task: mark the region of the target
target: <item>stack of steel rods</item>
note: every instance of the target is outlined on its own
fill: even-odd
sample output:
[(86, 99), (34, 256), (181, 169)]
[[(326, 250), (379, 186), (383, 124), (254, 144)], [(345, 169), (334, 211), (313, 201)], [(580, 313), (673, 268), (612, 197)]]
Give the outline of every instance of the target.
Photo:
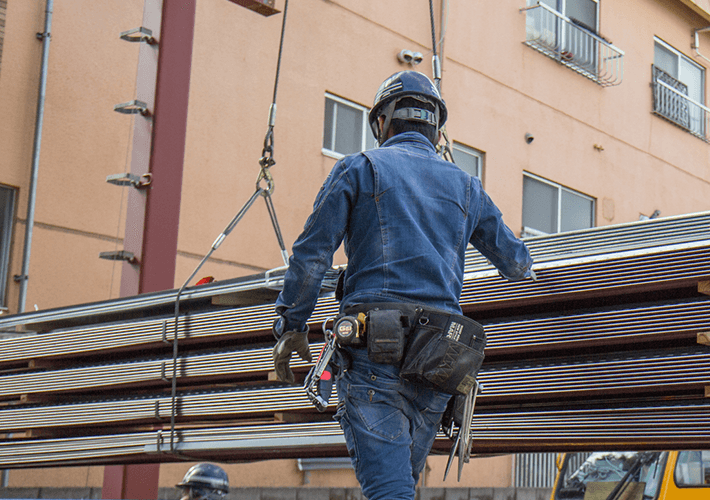
[[(710, 302), (704, 298), (649, 306), (615, 309), (532, 319), (499, 322), (485, 325), (488, 338), (487, 353), (489, 358), (507, 355), (510, 351), (528, 353), (536, 350), (547, 350), (586, 346), (598, 348), (605, 344), (635, 344), (646, 341), (652, 345), (658, 341), (658, 332), (662, 330), (664, 338), (685, 338), (692, 341), (710, 325)], [(161, 357), (154, 359), (129, 361), (110, 364), (93, 364), (64, 368), (56, 370), (45, 369), (0, 375), (0, 398), (23, 394), (95, 392), (102, 388), (117, 389), (124, 385), (146, 384), (150, 382), (167, 385), (167, 376), (173, 358)], [(246, 374), (265, 374), (270, 371), (271, 347), (254, 348), (190, 354), (179, 358), (179, 377), (181, 381), (187, 378), (227, 376), (231, 378)], [(316, 357), (323, 344), (314, 342), (311, 346), (312, 355)], [(297, 357), (292, 364), (294, 370), (308, 366)], [(214, 334), (219, 324), (209, 329)]]
[[(328, 456), (345, 454), (344, 440), (337, 424), (333, 422), (310, 422), (299, 424), (279, 424), (239, 426), (215, 426), (207, 428), (179, 429), (178, 434), (181, 456), (170, 455), (166, 430), (102, 435), (25, 440), (0, 444), (3, 467), (9, 467), (160, 461), (178, 461), (187, 458), (208, 459), (250, 460), (279, 457)], [(537, 451), (625, 449), (696, 449), (707, 444), (710, 437), (710, 407), (708, 403), (694, 405), (672, 404), (653, 406), (602, 408), (586, 408), (574, 411), (551, 407), (548, 411), (513, 411), (475, 414), (472, 427), (474, 433), (473, 448), (475, 453), (508, 452), (512, 449), (523, 451)], [(447, 450), (451, 443), (440, 433), (435, 444), (435, 450)]]
[[(482, 318), (488, 336), (487, 357), (479, 376), (482, 387), (473, 424), (475, 453), (617, 448), (710, 448), (710, 422), (705, 375), (710, 371), (710, 298), (706, 295), (710, 278), (710, 212), (533, 238), (527, 240), (537, 262), (538, 282), (507, 283), (479, 256), (469, 251), (461, 304), (466, 314)], [(235, 303), (255, 303), (243, 298), (272, 296), (280, 277), (254, 277), (186, 289), (184, 313), (178, 321), (177, 395), (174, 406), (169, 391), (173, 362), (171, 345), (175, 325), (169, 311), (175, 291), (0, 318), (0, 329), (23, 327), (38, 334), (0, 339), (0, 468), (97, 463), (161, 462), (203, 457), (242, 460), (283, 457), (346, 455), (338, 424), (328, 421), (334, 409), (334, 400), (323, 415), (314, 410), (302, 389), (270, 380), (273, 303), (228, 307), (230, 294), (243, 294)], [(336, 314), (338, 305), (331, 294), (337, 272), (332, 270), (311, 320), (311, 350), (315, 357), (322, 346), (321, 323)], [(293, 370), (302, 377), (310, 365), (294, 358)], [(449, 448), (442, 434), (434, 448)], [(176, 443), (176, 454), (170, 451), (171, 431)]]

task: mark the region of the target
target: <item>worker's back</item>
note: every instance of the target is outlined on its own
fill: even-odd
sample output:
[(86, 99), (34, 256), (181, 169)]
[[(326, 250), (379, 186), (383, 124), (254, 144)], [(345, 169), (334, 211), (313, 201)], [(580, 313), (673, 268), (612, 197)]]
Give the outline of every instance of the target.
[(479, 218), (482, 192), (480, 182), (454, 165), (439, 158), (430, 142), (418, 133), (408, 132), (393, 136), (382, 147), (348, 159), (347, 179), (356, 184), (357, 197), (353, 203), (346, 239), (348, 266), (344, 289), (343, 305), (377, 302), (413, 302), (460, 314), (458, 303), (462, 285), (465, 250)]

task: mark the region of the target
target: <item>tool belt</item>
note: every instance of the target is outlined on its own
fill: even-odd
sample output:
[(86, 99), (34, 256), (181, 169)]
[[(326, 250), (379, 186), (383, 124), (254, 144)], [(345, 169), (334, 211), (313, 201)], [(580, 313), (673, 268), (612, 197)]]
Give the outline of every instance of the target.
[(470, 393), (483, 360), (486, 337), (483, 327), (479, 323), (464, 316), (405, 303), (373, 303), (354, 306), (344, 310), (346, 318), (360, 318), (355, 322), (351, 322), (358, 331), (349, 331), (350, 325), (341, 326), (349, 321), (336, 320), (334, 330), (337, 337), (339, 329), (351, 334), (349, 338), (358, 340), (349, 345), (367, 347), (369, 359), (374, 362), (400, 366), (400, 375), (403, 379), (454, 395)]

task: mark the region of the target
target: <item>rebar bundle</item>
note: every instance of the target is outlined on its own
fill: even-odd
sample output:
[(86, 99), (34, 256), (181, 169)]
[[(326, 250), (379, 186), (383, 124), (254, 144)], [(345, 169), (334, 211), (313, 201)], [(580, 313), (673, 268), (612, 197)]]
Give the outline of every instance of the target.
[[(484, 325), (489, 339), (479, 381), (483, 386), (472, 423), (474, 453), (617, 449), (710, 449), (710, 425), (707, 377), (710, 364), (710, 212), (527, 239), (539, 281), (508, 283), (472, 249), (468, 252), (461, 304), (464, 312)], [(334, 400), (323, 415), (314, 409), (301, 387), (279, 383), (271, 375), (273, 305), (283, 274), (271, 273), (184, 289), (181, 296), (181, 312), (176, 329), (172, 312), (176, 290), (1, 318), (0, 329), (8, 334), (0, 340), (0, 468), (177, 461), (185, 458), (238, 460), (347, 455), (339, 426), (331, 420)], [(316, 311), (309, 321), (314, 358), (322, 346), (321, 325), (339, 309), (332, 293), (338, 276), (335, 269), (328, 273)], [(291, 366), (302, 379), (309, 365), (295, 359)], [(440, 435), (433, 450), (448, 450), (447, 437)], [(172, 345), (176, 330), (181, 349), (174, 359)], [(170, 394), (173, 375), (178, 387), (174, 397)]]

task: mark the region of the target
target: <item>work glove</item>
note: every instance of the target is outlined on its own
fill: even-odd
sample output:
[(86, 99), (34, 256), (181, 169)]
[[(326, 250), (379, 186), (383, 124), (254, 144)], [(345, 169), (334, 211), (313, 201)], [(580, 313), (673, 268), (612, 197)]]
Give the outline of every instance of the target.
[(278, 380), (290, 383), (294, 383), (294, 376), (289, 366), (293, 351), (297, 352), (301, 359), (307, 362), (311, 362), (312, 360), (307, 337), (307, 332), (288, 331), (283, 333), (277, 342), (273, 350), (273, 358), (276, 375)]

